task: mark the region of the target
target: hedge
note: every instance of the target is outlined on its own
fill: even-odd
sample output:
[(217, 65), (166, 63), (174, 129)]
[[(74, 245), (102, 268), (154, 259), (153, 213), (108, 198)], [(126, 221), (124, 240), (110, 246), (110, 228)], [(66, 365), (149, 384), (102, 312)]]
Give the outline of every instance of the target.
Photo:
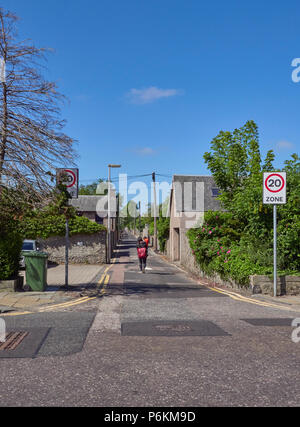
[[(21, 221), (20, 230), (25, 239), (38, 239), (36, 238), (46, 239), (52, 236), (65, 236), (65, 219), (64, 215), (33, 215), (30, 218), (26, 217)], [(105, 231), (106, 227), (89, 220), (89, 219), (85, 217), (75, 216), (69, 220), (69, 228), (70, 236), (78, 234), (93, 234), (101, 231)]]
[(22, 246), (23, 238), (17, 231), (11, 231), (0, 235), (0, 280), (8, 280), (13, 279), (17, 277), (20, 266), (19, 267)]

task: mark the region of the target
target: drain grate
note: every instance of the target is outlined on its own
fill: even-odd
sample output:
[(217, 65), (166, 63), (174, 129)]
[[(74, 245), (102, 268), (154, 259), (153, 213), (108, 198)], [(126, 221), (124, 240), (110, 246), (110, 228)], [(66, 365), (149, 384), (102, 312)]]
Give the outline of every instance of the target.
[(28, 332), (10, 332), (6, 334), (6, 337), (4, 342), (0, 342), (0, 351), (7, 350), (15, 350), (18, 346), (28, 334)]

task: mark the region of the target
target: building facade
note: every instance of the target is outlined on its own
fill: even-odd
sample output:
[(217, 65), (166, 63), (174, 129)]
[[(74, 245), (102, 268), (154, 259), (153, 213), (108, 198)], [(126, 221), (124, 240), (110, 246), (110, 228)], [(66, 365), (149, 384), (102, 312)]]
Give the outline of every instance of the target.
[(188, 240), (186, 234), (189, 229), (193, 227), (197, 227), (202, 225), (204, 218), (204, 213), (211, 210), (216, 211), (221, 210), (220, 202), (216, 199), (220, 192), (212, 176), (192, 175), (174, 175), (173, 177), (169, 205), (170, 227), (170, 233), (169, 240), (167, 244), (167, 255), (173, 261), (180, 261), (183, 265), (191, 255)]

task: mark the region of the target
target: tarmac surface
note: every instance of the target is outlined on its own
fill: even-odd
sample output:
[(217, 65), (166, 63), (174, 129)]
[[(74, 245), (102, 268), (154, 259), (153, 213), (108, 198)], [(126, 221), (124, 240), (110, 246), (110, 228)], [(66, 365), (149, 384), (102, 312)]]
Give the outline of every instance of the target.
[(146, 407), (259, 406), (299, 406), (300, 400), (299, 368), (300, 364), (300, 334), (291, 323), (298, 319), (300, 324), (300, 306), (296, 297), (288, 302), (279, 299), (251, 297), (196, 281), (175, 265), (168, 263), (160, 256), (150, 252), (146, 274), (139, 273), (134, 239), (130, 238), (119, 245), (113, 264), (103, 267), (97, 275), (97, 283), (92, 286), (91, 293), (70, 300), (28, 310), (24, 315), (20, 310), (4, 313), (0, 317), (5, 320), (8, 332), (27, 332), (28, 334), (14, 350), (0, 350), (0, 406), (65, 406)]

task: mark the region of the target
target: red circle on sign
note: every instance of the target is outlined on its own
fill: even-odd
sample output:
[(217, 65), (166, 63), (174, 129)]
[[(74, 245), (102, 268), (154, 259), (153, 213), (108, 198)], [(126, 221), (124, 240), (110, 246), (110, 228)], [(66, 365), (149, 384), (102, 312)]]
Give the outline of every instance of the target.
[(67, 185), (67, 188), (69, 188), (73, 186), (74, 186), (74, 185), (76, 182), (76, 176), (74, 172), (70, 170), (67, 170), (66, 168), (65, 172), (70, 173), (73, 177), (73, 182), (69, 185)]
[[(281, 191), (284, 187), (285, 183), (284, 179), (280, 174), (274, 173), (270, 175), (266, 178), (265, 182), (265, 186), (267, 190), (273, 193), (275, 193)], [(280, 178), (282, 180), (282, 184), (280, 188), (276, 190), (272, 190), (268, 187), (267, 182), (272, 176), (276, 176)]]

